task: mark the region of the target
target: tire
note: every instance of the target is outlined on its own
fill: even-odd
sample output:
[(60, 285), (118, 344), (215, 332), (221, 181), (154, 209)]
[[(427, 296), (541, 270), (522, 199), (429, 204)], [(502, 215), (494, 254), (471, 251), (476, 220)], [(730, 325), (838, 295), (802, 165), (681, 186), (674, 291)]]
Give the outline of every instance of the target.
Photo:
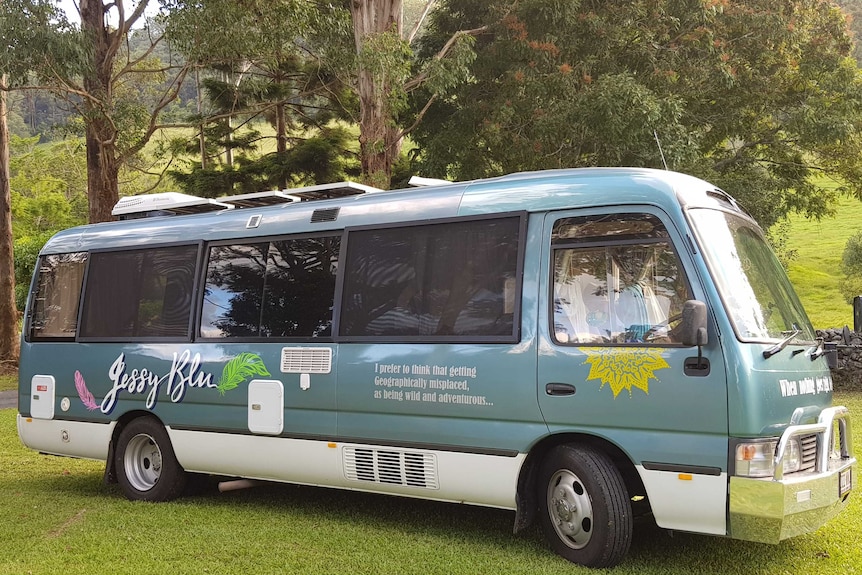
[(541, 465), (537, 488), (542, 528), (553, 550), (571, 562), (594, 568), (612, 567), (620, 563), (629, 550), (632, 538), (633, 520), (630, 501), (622, 476), (607, 455), (588, 446), (561, 445), (550, 451)]
[(187, 478), (187, 474), (178, 463), (166, 431), (158, 421), (149, 417), (141, 417), (130, 422), (120, 433), (115, 452), (115, 467), (118, 481), (126, 497), (131, 500), (139, 500), (157, 502), (173, 500), (182, 494)]

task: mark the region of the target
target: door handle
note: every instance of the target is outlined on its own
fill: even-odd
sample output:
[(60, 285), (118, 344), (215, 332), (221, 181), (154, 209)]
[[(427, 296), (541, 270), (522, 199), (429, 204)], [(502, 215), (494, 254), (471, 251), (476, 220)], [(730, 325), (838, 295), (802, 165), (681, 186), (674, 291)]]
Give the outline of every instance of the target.
[(576, 394), (576, 389), (574, 385), (562, 383), (552, 383), (554, 382), (546, 384), (545, 390), (547, 395), (554, 396), (567, 396)]

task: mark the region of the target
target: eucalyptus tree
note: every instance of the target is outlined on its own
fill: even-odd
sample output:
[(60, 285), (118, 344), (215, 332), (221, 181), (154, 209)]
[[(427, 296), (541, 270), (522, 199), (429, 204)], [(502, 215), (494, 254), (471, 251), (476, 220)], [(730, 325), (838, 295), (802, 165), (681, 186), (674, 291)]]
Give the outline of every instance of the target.
[[(164, 39), (164, 31), (144, 18), (150, 0), (128, 2), (134, 9), (126, 11), (126, 1), (80, 0), (77, 4), (81, 25), (71, 25), (61, 17), (53, 2), (44, 0), (4, 0), (0, 6), (0, 21), (4, 29), (4, 36), (11, 46), (0, 58), (0, 67), (14, 65), (23, 72), (10, 78), (11, 88), (48, 90), (65, 98), (82, 116), (87, 149), (89, 216), (91, 222), (108, 221), (119, 194), (119, 173), (121, 166), (133, 160), (159, 128), (160, 114), (176, 97), (187, 70), (181, 62), (163, 62), (153, 56), (153, 52)], [(148, 35), (148, 46), (135, 54), (128, 50), (128, 39), (134, 27), (140, 27), (136, 32)], [(169, 72), (174, 72), (154, 98), (142, 98), (142, 89), (164, 81)], [(23, 58), (26, 68), (13, 64), (18, 58), (32, 53), (39, 57)]]
[[(467, 78), (468, 66), (475, 56), (472, 47), (475, 37), (487, 31), (487, 23), (469, 27), (458, 27), (450, 31), (448, 38), (439, 46), (433, 55), (422, 62), (417, 60), (413, 47), (425, 18), (436, 6), (438, 0), (427, 0), (416, 22), (408, 29), (404, 24), (404, 0), (344, 0), (350, 11), (352, 30), (352, 50), (349, 58), (351, 85), (358, 99), (358, 117), (361, 164), (363, 177), (369, 184), (389, 187), (394, 163), (400, 153), (403, 139), (414, 130), (433, 101)], [(417, 114), (408, 115), (408, 98), (421, 87), (424, 102)]]
[(8, 114), (6, 85), (7, 77), (5, 73), (0, 73), (0, 262), (6, 263), (0, 271), (0, 362), (17, 362), (19, 354), (17, 331), (17, 309), (15, 299), (14, 264), (11, 209), (11, 195), (9, 165), (9, 133), (6, 119)]
[(488, 26), (488, 33), (478, 38), (472, 80), (434, 104), (416, 133), (425, 173), (442, 177), (471, 178), (522, 170), (561, 167), (624, 165), (669, 167), (703, 176), (733, 193), (767, 227), (791, 210), (813, 215), (827, 213), (836, 190), (821, 184), (841, 182), (837, 190), (862, 195), (862, 87), (843, 13), (826, 0), (635, 0), (623, 3), (580, 0), (521, 0), (514, 8), (485, 0), (445, 0), (435, 13), (423, 53), (429, 56), (458, 28)]
[(8, 93), (16, 80), (26, 75), (41, 57), (41, 53), (55, 36), (49, 30), (63, 29), (66, 24), (50, 3), (40, 0), (25, 6), (19, 6), (5, 0), (0, 3), (0, 78), (0, 362), (17, 361), (19, 344), (17, 331), (18, 317), (15, 296), (15, 261), (13, 248), (10, 153), (10, 140), (7, 123), (8, 111), (7, 107)]

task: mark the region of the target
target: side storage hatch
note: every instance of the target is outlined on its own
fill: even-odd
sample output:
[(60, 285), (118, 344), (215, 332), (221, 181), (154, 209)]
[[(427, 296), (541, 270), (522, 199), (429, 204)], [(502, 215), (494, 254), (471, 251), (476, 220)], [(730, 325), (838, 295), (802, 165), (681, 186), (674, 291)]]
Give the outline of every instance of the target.
[(252, 380), (248, 386), (248, 429), (253, 433), (269, 435), (279, 435), (283, 431), (284, 415), (284, 391), (282, 382), (277, 380)]

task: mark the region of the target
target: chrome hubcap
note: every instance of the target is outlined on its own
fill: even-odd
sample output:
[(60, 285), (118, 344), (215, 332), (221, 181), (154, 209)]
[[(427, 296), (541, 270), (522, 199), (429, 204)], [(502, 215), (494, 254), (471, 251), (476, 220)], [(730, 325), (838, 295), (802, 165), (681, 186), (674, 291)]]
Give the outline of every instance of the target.
[(153, 488), (160, 478), (162, 467), (162, 457), (159, 447), (148, 434), (140, 434), (133, 437), (128, 443), (124, 457), (124, 467), (128, 481), (137, 491), (147, 491)]
[(553, 475), (548, 487), (547, 497), (548, 509), (551, 521), (560, 539), (570, 547), (574, 549), (580, 549), (587, 545), (591, 538), (593, 525), (593, 511), (591, 501), (581, 481), (575, 474), (568, 470), (560, 470)]

